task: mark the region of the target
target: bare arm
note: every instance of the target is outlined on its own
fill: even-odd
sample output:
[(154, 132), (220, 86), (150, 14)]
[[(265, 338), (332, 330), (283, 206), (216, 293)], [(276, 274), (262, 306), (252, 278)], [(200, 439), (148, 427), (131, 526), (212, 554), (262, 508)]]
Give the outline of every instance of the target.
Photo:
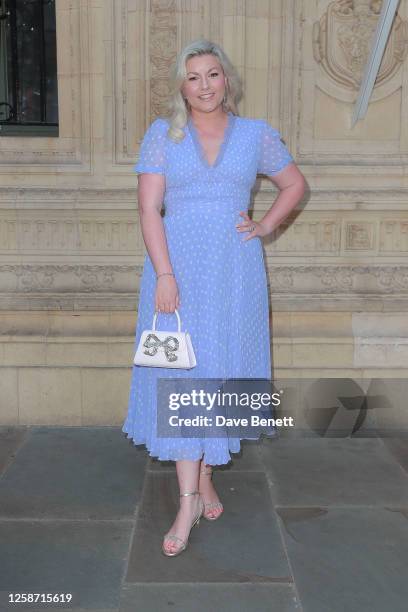
[(289, 163), (286, 167), (276, 174), (269, 177), (277, 186), (281, 190), (269, 211), (264, 216), (259, 223), (264, 226), (268, 234), (278, 227), (296, 206), (302, 198), (305, 192), (306, 185), (306, 181), (303, 175), (297, 167), (295, 163)]
[[(142, 173), (138, 179), (138, 200), (139, 214), (143, 238), (150, 258), (154, 267), (157, 276), (163, 273), (173, 273), (164, 226), (160, 213), (165, 191), (165, 175)], [(180, 304), (176, 280), (173, 276), (165, 275), (157, 279), (155, 302), (155, 309), (166, 313), (173, 312)]]
[[(239, 213), (244, 219), (244, 221), (236, 225), (238, 232), (249, 232), (247, 236), (242, 240), (244, 242), (255, 237), (264, 237), (274, 231), (297, 205), (304, 195), (306, 185), (306, 181), (303, 175), (299, 170), (293, 161), (276, 174), (269, 177), (280, 189), (280, 193), (269, 210), (259, 222), (252, 221), (245, 211)], [(254, 230), (250, 230), (253, 226)]]
[(138, 201), (139, 215), (143, 237), (147, 250), (156, 272), (156, 275), (166, 272), (172, 272), (163, 222), (160, 213), (164, 196), (165, 186), (165, 175), (141, 173), (138, 179)]

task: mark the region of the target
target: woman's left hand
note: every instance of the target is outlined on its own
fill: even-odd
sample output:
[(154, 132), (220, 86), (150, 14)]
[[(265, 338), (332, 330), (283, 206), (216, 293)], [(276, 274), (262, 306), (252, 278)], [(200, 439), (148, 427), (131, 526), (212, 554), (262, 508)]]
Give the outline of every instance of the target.
[(240, 212), (239, 214), (244, 217), (244, 221), (236, 225), (237, 230), (240, 232), (249, 232), (248, 237), (247, 235), (241, 242), (247, 241), (255, 237), (261, 237), (265, 236), (269, 233), (267, 229), (262, 223), (251, 220), (246, 212)]

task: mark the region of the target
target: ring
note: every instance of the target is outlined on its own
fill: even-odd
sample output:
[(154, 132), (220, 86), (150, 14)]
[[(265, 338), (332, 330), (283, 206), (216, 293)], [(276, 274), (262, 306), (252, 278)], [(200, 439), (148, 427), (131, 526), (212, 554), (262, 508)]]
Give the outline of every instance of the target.
[(250, 228), (249, 232), (250, 230), (251, 232), (254, 231), (255, 227), (254, 225)]

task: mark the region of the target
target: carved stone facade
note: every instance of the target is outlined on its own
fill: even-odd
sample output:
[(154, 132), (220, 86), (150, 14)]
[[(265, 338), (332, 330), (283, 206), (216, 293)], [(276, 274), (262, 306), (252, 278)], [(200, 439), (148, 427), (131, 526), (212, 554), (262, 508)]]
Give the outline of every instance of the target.
[[(144, 132), (153, 119), (164, 112), (168, 88), (168, 70), (180, 47), (201, 35), (222, 44), (243, 77), (245, 95), (239, 109), (241, 116), (266, 118), (279, 131), (308, 182), (309, 189), (296, 211), (264, 243), (270, 292), (274, 371), (277, 377), (348, 376), (368, 377), (406, 375), (408, 368), (407, 330), (408, 282), (408, 99), (407, 82), (408, 0), (401, 0), (365, 120), (350, 129), (350, 117), (382, 2), (373, 0), (299, 1), (270, 0), (219, 2), (194, 0), (59, 0), (57, 4), (57, 33), (60, 137), (0, 137), (0, 423), (120, 424), (126, 411), (139, 284), (145, 250), (138, 220), (135, 175), (132, 170)], [(257, 219), (272, 205), (278, 192), (271, 181), (260, 178), (254, 188), (251, 205)]]
[[(314, 59), (319, 63), (329, 79), (339, 84), (341, 91), (345, 92), (349, 89), (352, 93), (359, 89), (371, 49), (371, 42), (377, 26), (382, 4), (381, 0), (336, 0), (329, 4), (326, 11), (314, 25), (313, 31)], [(401, 78), (401, 65), (406, 57), (408, 50), (408, 24), (397, 14), (394, 21), (392, 30), (387, 44), (376, 81), (376, 99), (380, 99), (380, 89), (383, 97), (386, 96), (383, 86), (395, 76), (394, 83), (395, 90)]]

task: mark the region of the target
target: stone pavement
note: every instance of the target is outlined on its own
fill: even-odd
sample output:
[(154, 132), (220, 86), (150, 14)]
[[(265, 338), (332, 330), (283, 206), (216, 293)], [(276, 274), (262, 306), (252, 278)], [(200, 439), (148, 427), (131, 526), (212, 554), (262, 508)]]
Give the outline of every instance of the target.
[[(162, 538), (174, 519), (178, 501), (174, 464), (151, 459), (143, 446), (135, 447), (117, 427), (38, 427), (0, 427), (0, 610), (45, 610), (145, 612), (205, 612), (212, 608), (223, 612), (345, 612), (407, 612), (408, 592), (408, 438), (366, 436), (341, 438), (328, 437), (264, 438), (259, 442), (244, 441), (241, 453), (233, 455), (233, 463), (214, 470), (214, 480), (226, 511), (217, 522), (202, 521), (192, 529), (187, 550), (176, 558), (166, 558), (160, 551)], [(63, 606), (7, 603), (7, 593), (72, 593), (72, 602)]]

